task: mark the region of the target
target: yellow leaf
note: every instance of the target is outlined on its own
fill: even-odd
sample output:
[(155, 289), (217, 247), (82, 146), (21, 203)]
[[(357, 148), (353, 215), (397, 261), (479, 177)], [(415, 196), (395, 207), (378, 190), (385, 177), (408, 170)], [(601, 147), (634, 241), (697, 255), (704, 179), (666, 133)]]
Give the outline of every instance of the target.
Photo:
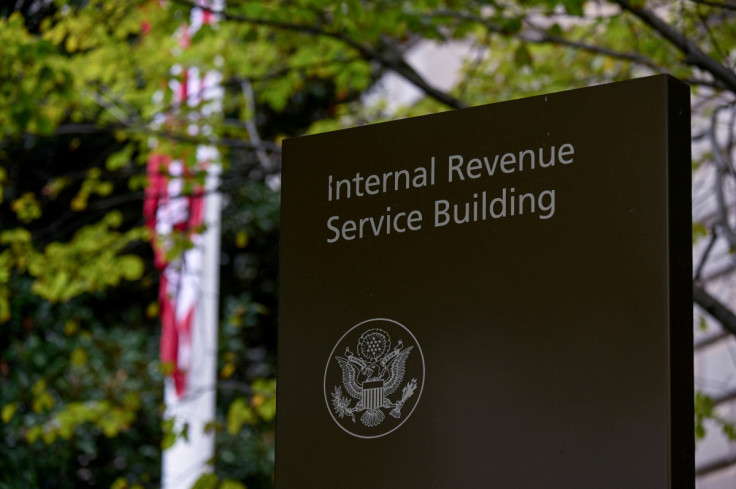
[(0, 294), (0, 324), (9, 320), (11, 315), (10, 312), (10, 304), (8, 300), (4, 295)]
[(69, 36), (66, 41), (66, 47), (67, 51), (72, 52), (76, 51), (78, 44), (77, 40), (73, 36)]
[(251, 400), (251, 406), (255, 408), (257, 408), (262, 405), (265, 401), (266, 399), (262, 394), (258, 393), (259, 394), (255, 394)]
[(110, 182), (100, 182), (96, 187), (96, 193), (101, 196), (107, 196), (111, 194), (113, 190), (113, 184)]
[(43, 431), (43, 430), (42, 426), (40, 426), (36, 425), (29, 428), (25, 436), (27, 440), (31, 443), (33, 443), (42, 435)]
[(155, 302), (150, 302), (146, 308), (146, 312), (145, 313), (147, 318), (152, 319), (157, 317), (159, 313), (159, 306), (158, 302), (154, 301)]
[(48, 445), (54, 442), (57, 436), (55, 431), (45, 431), (42, 436), (43, 441)]
[(109, 227), (113, 228), (117, 228), (122, 224), (123, 220), (123, 216), (121, 212), (117, 210), (114, 210), (109, 212), (104, 216), (103, 220)]
[(127, 489), (128, 487), (128, 480), (123, 477), (118, 477), (113, 483), (110, 487), (110, 489)]
[(230, 377), (235, 371), (236, 367), (233, 363), (226, 363), (221, 370), (220, 375), (220, 377), (225, 379)]
[(70, 360), (73, 366), (77, 368), (81, 368), (81, 367), (85, 366), (88, 360), (88, 355), (85, 349), (79, 346), (72, 351)]
[(0, 205), (3, 201), (4, 191), (4, 184), (6, 183), (7, 179), (7, 173), (5, 169), (4, 168), (0, 168)]
[(221, 482), (219, 489), (248, 489), (245, 485), (240, 482), (230, 479), (226, 479)]
[(33, 385), (32, 389), (32, 393), (36, 396), (40, 395), (42, 393), (46, 390), (46, 383), (44, 379), (40, 379)]
[(72, 199), (70, 206), (72, 210), (76, 211), (80, 211), (84, 210), (87, 206), (87, 200), (83, 197), (80, 194)]
[(32, 408), (34, 412), (39, 413), (45, 410), (49, 410), (53, 408), (55, 404), (53, 397), (47, 392), (45, 391), (33, 399), (32, 404)]
[(75, 334), (76, 334), (79, 329), (79, 325), (78, 321), (74, 320), (67, 320), (64, 327), (64, 332), (66, 336), (71, 336)]
[(8, 423), (13, 417), (17, 410), (17, 403), (10, 403), (3, 406), (1, 413), (1, 417), (3, 422)]
[(236, 246), (239, 248), (244, 248), (247, 246), (248, 242), (248, 235), (246, 231), (242, 230), (237, 233), (235, 238)]

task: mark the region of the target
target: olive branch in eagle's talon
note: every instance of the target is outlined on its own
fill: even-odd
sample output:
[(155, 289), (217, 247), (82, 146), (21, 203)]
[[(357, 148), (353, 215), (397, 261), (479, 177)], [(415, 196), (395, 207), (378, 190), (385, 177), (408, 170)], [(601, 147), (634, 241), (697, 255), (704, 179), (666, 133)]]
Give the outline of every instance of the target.
[(351, 416), (353, 422), (355, 422), (355, 417), (352, 410), (349, 406), (351, 401), (343, 395), (340, 387), (336, 386), (332, 394), (332, 402), (335, 410), (341, 419), (342, 418), (347, 415)]

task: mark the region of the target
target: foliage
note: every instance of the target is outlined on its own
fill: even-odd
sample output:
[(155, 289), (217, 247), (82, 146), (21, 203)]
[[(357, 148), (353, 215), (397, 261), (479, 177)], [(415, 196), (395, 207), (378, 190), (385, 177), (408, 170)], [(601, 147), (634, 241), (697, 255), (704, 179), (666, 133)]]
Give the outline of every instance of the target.
[(2, 443), (7, 449), (0, 463), (0, 487), (70, 487), (79, 484), (109, 484), (123, 471), (143, 481), (155, 482), (158, 478), (160, 426), (155, 417), (140, 415), (145, 406), (157, 406), (161, 401), (161, 391), (150, 387), (161, 385), (160, 374), (151, 359), (156, 355), (156, 346), (145, 331), (131, 333), (125, 325), (143, 322), (141, 309), (133, 307), (105, 315), (98, 308), (99, 302), (112, 299), (99, 294), (84, 301), (77, 299), (55, 304), (34, 294), (30, 280), (18, 279), (15, 283), (12, 318), (3, 325), (3, 341), (0, 386), (0, 402), (2, 406)]
[(715, 411), (715, 405), (712, 398), (698, 391), (695, 397), (695, 433), (697, 439), (703, 439), (706, 435), (705, 421), (708, 420), (715, 422), (715, 424), (721, 427), (728, 439), (732, 441), (736, 440), (736, 429), (733, 423), (724, 418)]
[[(733, 112), (736, 87), (732, 56), (736, 13), (729, 3), (697, 1), (599, 1), (566, 0), (498, 1), (414, 0), (409, 2), (344, 0), (229, 0), (216, 25), (200, 27), (185, 50), (176, 35), (189, 19), (193, 1), (104, 0), (26, 0), (0, 6), (0, 347), (0, 435), (9, 451), (0, 462), (0, 487), (154, 487), (158, 484), (159, 446), (169, 444), (172, 434), (161, 425), (161, 369), (157, 362), (156, 289), (158, 280), (141, 214), (146, 162), (151, 150), (177, 157), (192, 168), (198, 144), (215, 145), (222, 156), (224, 205), (222, 227), (221, 309), (216, 472), (199, 480), (198, 487), (272, 487), (274, 429), (280, 141), (287, 137), (669, 71), (693, 85), (695, 120), (716, 123)], [(423, 42), (466, 47), (458, 83), (450, 90), (441, 89), (407, 62), (407, 52)], [(169, 88), (182, 80), (183, 65), (221, 73), (225, 95), (221, 108), (206, 102), (177, 105)], [(388, 72), (419, 88), (421, 97), (400, 107), (365, 97)], [(708, 239), (717, 229), (736, 244), (728, 208), (724, 217), (694, 225), (698, 235)], [(734, 146), (719, 140), (696, 161), (698, 168), (712, 166)], [(736, 316), (719, 302), (711, 312), (736, 334)], [(713, 410), (701, 396), (698, 420), (714, 418)]]

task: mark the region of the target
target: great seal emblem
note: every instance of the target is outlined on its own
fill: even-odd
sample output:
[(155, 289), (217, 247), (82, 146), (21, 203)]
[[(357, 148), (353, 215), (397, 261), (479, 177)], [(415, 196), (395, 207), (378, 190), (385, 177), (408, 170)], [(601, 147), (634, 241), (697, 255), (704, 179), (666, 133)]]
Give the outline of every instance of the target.
[(415, 337), (405, 326), (391, 319), (378, 318), (364, 321), (352, 327), (340, 338), (329, 356), (325, 370), (324, 393), (328, 411), (337, 424), (347, 433), (360, 438), (376, 438), (392, 432), (404, 423), (413, 412), (421, 395), (424, 382), (424, 358), (420, 347)]

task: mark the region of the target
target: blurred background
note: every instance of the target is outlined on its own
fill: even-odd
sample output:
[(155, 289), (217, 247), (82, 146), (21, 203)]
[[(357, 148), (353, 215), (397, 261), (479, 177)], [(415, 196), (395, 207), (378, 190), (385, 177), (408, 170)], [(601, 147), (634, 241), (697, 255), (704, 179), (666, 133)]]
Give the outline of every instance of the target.
[[(736, 274), (736, 175), (734, 143), (736, 136), (736, 3), (731, 0), (533, 0), (529, 1), (381, 0), (226, 0), (7, 0), (0, 3), (0, 447), (0, 488), (160, 488), (162, 451), (190, 437), (189, 428), (164, 413), (164, 387), (180, 369), (169, 356), (159, 357), (163, 322), (179, 291), (160, 294), (168, 264), (183, 263), (203, 232), (217, 228), (219, 234), (216, 373), (211, 387), (217, 406), (205, 428), (215, 438), (209, 471), (197, 479), (198, 488), (260, 489), (273, 487), (281, 141), (286, 138), (661, 73), (671, 73), (692, 87), (693, 211), (696, 463), (698, 489), (736, 488)], [(221, 217), (217, 223), (184, 219), (162, 228), (156, 206), (163, 196), (154, 183), (177, 181), (190, 214), (199, 197), (221, 196)], [(214, 189), (202, 190), (211, 168), (222, 169)]]

